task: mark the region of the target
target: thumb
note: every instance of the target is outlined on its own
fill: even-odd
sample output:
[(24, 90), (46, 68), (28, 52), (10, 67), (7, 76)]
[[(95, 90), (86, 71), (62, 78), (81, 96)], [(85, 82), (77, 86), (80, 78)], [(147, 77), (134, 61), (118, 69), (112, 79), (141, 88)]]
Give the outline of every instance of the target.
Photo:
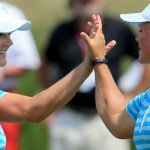
[(84, 32), (81, 32), (80, 35), (87, 44), (89, 45), (90, 41), (90, 39), (88, 35)]
[(113, 40), (112, 41), (108, 43), (105, 47), (106, 53), (110, 51), (116, 44), (116, 42), (117, 41)]

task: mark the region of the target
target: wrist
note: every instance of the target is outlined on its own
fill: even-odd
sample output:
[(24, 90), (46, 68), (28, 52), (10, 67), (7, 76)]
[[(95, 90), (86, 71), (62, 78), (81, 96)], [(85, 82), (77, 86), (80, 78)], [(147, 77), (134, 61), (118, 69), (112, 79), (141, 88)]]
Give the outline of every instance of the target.
[(94, 66), (98, 64), (107, 64), (108, 63), (108, 59), (104, 58), (94, 58), (96, 59), (92, 59), (91, 62), (92, 66)]
[(82, 63), (83, 68), (87, 71), (89, 72), (94, 69), (93, 68), (93, 67), (91, 63), (90, 59), (88, 60), (84, 60)]

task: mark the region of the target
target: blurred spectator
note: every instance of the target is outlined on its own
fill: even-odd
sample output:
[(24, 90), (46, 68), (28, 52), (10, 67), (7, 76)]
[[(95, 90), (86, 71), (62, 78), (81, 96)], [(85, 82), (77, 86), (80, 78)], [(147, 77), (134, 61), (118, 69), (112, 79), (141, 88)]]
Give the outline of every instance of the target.
[[(69, 5), (73, 15), (73, 19), (66, 22), (62, 23), (55, 29), (53, 33), (48, 40), (46, 48), (42, 59), (41, 74), (41, 80), (44, 88), (48, 87), (53, 77), (49, 75), (55, 70), (55, 66), (58, 66), (58, 79), (65, 75), (82, 61), (84, 56), (85, 44), (80, 36), (80, 32), (83, 31), (87, 33), (90, 31), (86, 24), (89, 17), (93, 14), (101, 14), (103, 21), (103, 32), (107, 43), (112, 40), (117, 40), (117, 45), (114, 49), (110, 51), (107, 57), (109, 61), (108, 65), (116, 82), (118, 82), (120, 75), (120, 67), (123, 57), (127, 55), (135, 62), (138, 57), (137, 53), (138, 47), (133, 33), (126, 24), (114, 18), (109, 16), (105, 11), (105, 4), (103, 0), (69, 0)], [(95, 80), (94, 73), (92, 73), (87, 80), (83, 83), (78, 92), (71, 102), (66, 106), (56, 113), (49, 124), (50, 144), (50, 149), (53, 150), (121, 150), (130, 150), (130, 145), (128, 140), (121, 140), (117, 139), (111, 135), (104, 125), (102, 121), (100, 123), (99, 116), (96, 111), (95, 106)], [(141, 81), (146, 80), (144, 77), (147, 73), (147, 68), (143, 66), (138, 64), (138, 67), (141, 68), (138, 74)], [(136, 92), (140, 90), (144, 90), (145, 86), (144, 87), (145, 82), (137, 82), (139, 84), (132, 88), (132, 92)], [(134, 72), (134, 79), (136, 79), (136, 75)], [(137, 68), (134, 64), (133, 68)], [(121, 85), (125, 90), (125, 86)], [(127, 79), (130, 79), (129, 75)], [(130, 90), (125, 92), (131, 92)]]
[[(0, 69), (0, 89), (5, 91), (16, 92), (17, 92), (15, 88), (16, 84), (16, 81), (17, 77), (25, 73), (30, 70), (35, 70), (39, 68), (40, 64), (40, 59), (36, 45), (32, 35), (31, 31), (22, 32), (20, 31), (15, 31), (11, 36), (11, 38), (14, 43), (12, 47), (10, 47), (8, 52), (7, 53), (7, 65), (4, 67)], [(6, 134), (7, 139), (7, 143), (6, 150), (20, 150), (20, 125), (15, 123), (2, 123), (2, 126)], [(6, 8), (8, 13), (21, 19), (25, 19), (26, 18), (22, 11), (20, 9), (13, 5), (5, 2), (3, 2), (5, 7)]]

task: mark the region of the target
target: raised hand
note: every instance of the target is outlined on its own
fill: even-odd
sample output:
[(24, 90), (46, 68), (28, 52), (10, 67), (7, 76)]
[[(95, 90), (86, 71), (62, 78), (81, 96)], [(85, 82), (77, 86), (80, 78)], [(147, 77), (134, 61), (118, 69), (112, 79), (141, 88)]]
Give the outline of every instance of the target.
[(114, 40), (110, 42), (105, 46), (105, 41), (104, 36), (102, 32), (102, 25), (101, 20), (99, 15), (93, 15), (90, 22), (88, 22), (88, 24), (91, 28), (91, 32), (89, 36), (86, 33), (82, 32), (81, 35), (85, 42), (86, 42), (88, 50), (89, 50), (90, 59), (101, 58), (105, 58), (105, 56), (109, 50), (110, 50), (116, 45), (116, 41), (114, 41)]

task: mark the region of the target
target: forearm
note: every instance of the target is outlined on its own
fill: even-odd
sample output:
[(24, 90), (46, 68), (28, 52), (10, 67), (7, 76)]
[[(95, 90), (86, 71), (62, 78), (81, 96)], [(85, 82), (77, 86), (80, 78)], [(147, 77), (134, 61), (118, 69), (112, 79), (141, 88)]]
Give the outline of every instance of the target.
[(109, 50), (113, 48), (115, 46), (116, 42), (117, 41), (113, 41), (109, 42), (105, 47), (105, 41), (104, 36), (102, 32), (102, 24), (101, 19), (99, 15), (93, 15), (91, 19), (93, 20), (87, 24), (91, 27), (91, 32), (89, 37), (84, 31), (81, 35), (87, 44), (90, 56), (90, 57), (93, 61), (95, 65), (94, 67), (96, 80), (96, 105), (98, 112), (100, 115), (102, 119), (110, 131), (113, 135), (119, 138), (127, 138), (132, 137), (133, 130), (134, 126), (134, 122), (132, 120), (128, 115), (125, 109), (126, 104), (126, 100), (125, 99), (117, 87), (106, 64), (105, 63), (105, 56)]
[(41, 120), (45, 118), (59, 108), (63, 106), (71, 100), (72, 98), (76, 93), (79, 87), (84, 81), (88, 76), (91, 73), (92, 69), (91, 67), (87, 69), (84, 65), (83, 63), (80, 65), (69, 73), (69, 74), (55, 84), (49, 88), (43, 91), (31, 98), (31, 102), (29, 109), (29, 114), (31, 113), (35, 115), (34, 118), (37, 118), (37, 120)]
[(47, 117), (51, 114), (56, 110), (68, 103), (76, 93), (79, 87), (84, 81), (92, 71), (92, 67), (86, 67), (83, 62), (82, 64), (77, 67), (73, 70), (67, 75), (59, 81), (54, 84), (54, 85), (32, 97), (29, 97), (17, 94), (9, 93), (2, 97), (2, 99), (0, 102), (0, 120), (2, 121), (15, 122), (37, 122), (41, 121)]
[(122, 118), (126, 119), (123, 117), (121, 117), (121, 115), (123, 116), (124, 114), (126, 102), (125, 98), (123, 96), (116, 85), (106, 64), (99, 64), (94, 67), (96, 79), (96, 106), (99, 114), (106, 125), (110, 131), (110, 132), (116, 136), (119, 132), (117, 131), (123, 132), (125, 127), (124, 128), (123, 120)]

